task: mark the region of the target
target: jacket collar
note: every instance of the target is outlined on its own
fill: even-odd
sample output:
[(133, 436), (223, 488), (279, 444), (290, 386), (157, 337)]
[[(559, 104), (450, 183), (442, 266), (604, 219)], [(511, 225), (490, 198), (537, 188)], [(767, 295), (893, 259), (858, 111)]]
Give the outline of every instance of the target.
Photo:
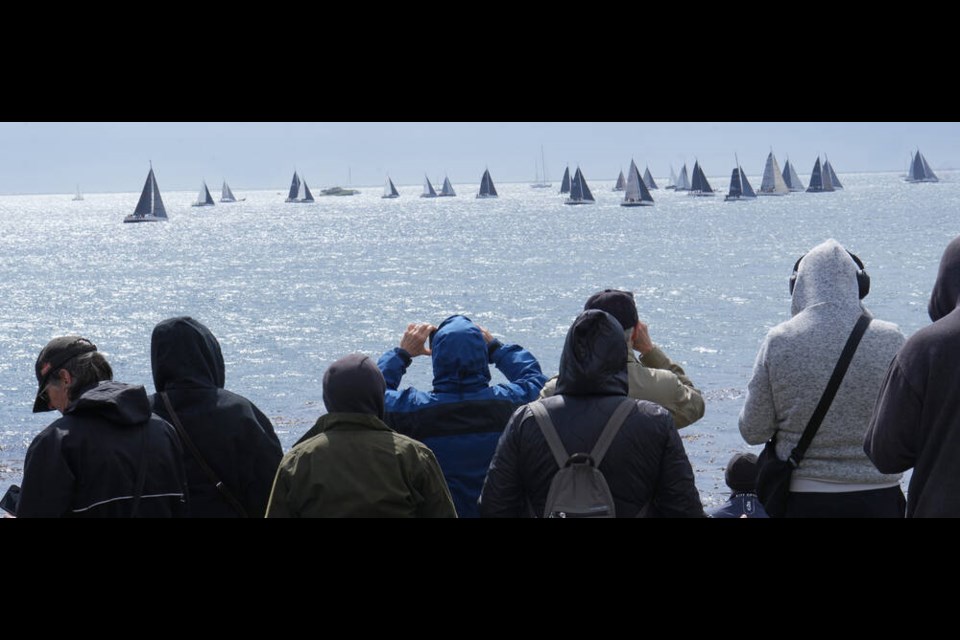
[(336, 429), (344, 429), (386, 431), (392, 432), (392, 429), (376, 416), (370, 414), (348, 413), (329, 413), (320, 417), (312, 428), (305, 433), (294, 445), (298, 445), (324, 432)]

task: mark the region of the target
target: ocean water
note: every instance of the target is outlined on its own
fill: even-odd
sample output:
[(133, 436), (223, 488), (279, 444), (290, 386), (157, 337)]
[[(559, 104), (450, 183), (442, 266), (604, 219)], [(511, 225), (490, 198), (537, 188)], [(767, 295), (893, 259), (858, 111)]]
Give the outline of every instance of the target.
[[(556, 374), (565, 333), (590, 293), (612, 287), (632, 290), (654, 341), (685, 370), (706, 397), (706, 417), (681, 432), (706, 507), (724, 500), (723, 468), (733, 451), (747, 450), (736, 423), (759, 344), (768, 329), (789, 317), (788, 276), (797, 257), (826, 238), (834, 237), (864, 260), (873, 283), (865, 305), (879, 318), (897, 323), (907, 336), (929, 323), (925, 308), (944, 246), (960, 232), (960, 172), (941, 172), (942, 183), (909, 185), (897, 173), (841, 174), (845, 190), (826, 194), (799, 193), (736, 204), (722, 201), (730, 178), (709, 177), (720, 196), (703, 199), (657, 189), (654, 207), (623, 208), (610, 180), (590, 181), (596, 205), (567, 207), (557, 189), (531, 189), (528, 184), (498, 184), (499, 200), (476, 200), (476, 184), (455, 184), (459, 198), (420, 199), (420, 185), (401, 186), (398, 200), (381, 200), (382, 187), (363, 188), (354, 197), (318, 197), (316, 204), (284, 204), (286, 189), (235, 193), (246, 202), (193, 209), (194, 192), (162, 192), (170, 222), (131, 225), (120, 222), (134, 207), (140, 193), (85, 194), (85, 201), (73, 202), (70, 195), (0, 196), (0, 492), (21, 479), (23, 456), (32, 438), (59, 414), (30, 412), (36, 388), (33, 366), (40, 349), (52, 337), (74, 332), (92, 339), (110, 360), (117, 380), (153, 387), (149, 356), (150, 333), (157, 322), (173, 315), (191, 315), (208, 325), (221, 342), (227, 369), (227, 388), (252, 399), (274, 422), (286, 451), (322, 412), (322, 373), (333, 360), (356, 351), (376, 357), (397, 344), (408, 322), (439, 322), (452, 313), (464, 313), (506, 342), (516, 342), (532, 350), (547, 375)], [(415, 360), (402, 384), (430, 388), (432, 376), (429, 358)]]

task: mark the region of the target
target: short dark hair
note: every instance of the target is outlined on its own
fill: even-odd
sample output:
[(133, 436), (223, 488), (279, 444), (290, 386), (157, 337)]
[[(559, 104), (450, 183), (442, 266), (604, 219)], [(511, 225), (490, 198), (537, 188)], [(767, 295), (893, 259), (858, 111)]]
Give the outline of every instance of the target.
[(51, 379), (56, 379), (60, 370), (67, 370), (74, 380), (67, 390), (69, 401), (75, 400), (77, 392), (88, 387), (93, 386), (102, 381), (113, 380), (112, 368), (101, 352), (94, 351), (79, 355), (67, 361), (60, 369), (50, 372)]

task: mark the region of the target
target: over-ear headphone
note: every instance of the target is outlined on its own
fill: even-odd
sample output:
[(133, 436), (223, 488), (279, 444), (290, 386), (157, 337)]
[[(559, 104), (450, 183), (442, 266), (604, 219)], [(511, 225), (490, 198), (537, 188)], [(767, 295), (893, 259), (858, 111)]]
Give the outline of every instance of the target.
[[(847, 252), (856, 264), (858, 268), (856, 275), (858, 286), (858, 295), (861, 300), (867, 296), (870, 289), (870, 278), (866, 271), (863, 263), (859, 257), (847, 250)], [(798, 273), (799, 264), (806, 255), (804, 253), (796, 262), (789, 280), (789, 290), (792, 297)]]

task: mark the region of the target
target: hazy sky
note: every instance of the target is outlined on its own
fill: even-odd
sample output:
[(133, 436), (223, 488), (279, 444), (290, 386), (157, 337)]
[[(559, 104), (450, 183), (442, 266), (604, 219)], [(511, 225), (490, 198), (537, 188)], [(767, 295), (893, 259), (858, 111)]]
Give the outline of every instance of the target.
[(656, 177), (667, 176), (671, 162), (675, 169), (698, 158), (708, 176), (729, 176), (736, 152), (748, 175), (760, 175), (771, 147), (782, 166), (788, 156), (806, 179), (818, 154), (826, 153), (837, 172), (904, 171), (911, 151), (919, 147), (934, 170), (960, 167), (960, 123), (857, 123), (641, 122), (619, 123), (500, 122), (222, 123), (16, 123), (0, 123), (0, 194), (31, 193), (71, 193), (78, 183), (84, 192), (139, 192), (152, 160), (161, 191), (197, 190), (203, 178), (215, 189), (225, 177), (236, 192), (246, 189), (287, 189), (294, 169), (301, 171), (313, 191), (335, 185), (381, 185), (388, 173), (398, 185), (422, 184), (425, 171), (433, 181), (448, 173), (455, 187), (478, 184), (485, 166), (496, 182), (530, 182), (543, 144), (549, 180), (558, 183), (565, 164), (580, 165), (587, 179), (614, 179), (633, 157), (642, 171), (647, 164)]

